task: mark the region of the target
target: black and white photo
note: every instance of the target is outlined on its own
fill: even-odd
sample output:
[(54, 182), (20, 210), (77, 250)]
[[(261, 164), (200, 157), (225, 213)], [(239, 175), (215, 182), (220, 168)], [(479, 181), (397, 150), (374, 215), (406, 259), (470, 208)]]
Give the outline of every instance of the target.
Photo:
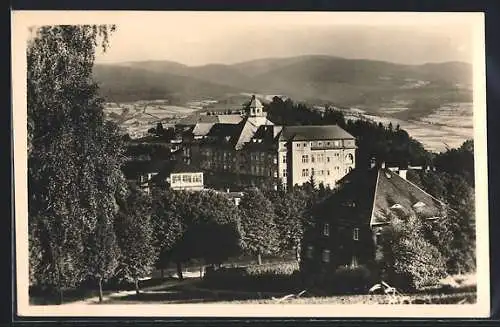
[(489, 316), (489, 281), (484, 26), (482, 13), (216, 12), (13, 12), (13, 107), (15, 183), (16, 299), (20, 316), (141, 316), (472, 317)]

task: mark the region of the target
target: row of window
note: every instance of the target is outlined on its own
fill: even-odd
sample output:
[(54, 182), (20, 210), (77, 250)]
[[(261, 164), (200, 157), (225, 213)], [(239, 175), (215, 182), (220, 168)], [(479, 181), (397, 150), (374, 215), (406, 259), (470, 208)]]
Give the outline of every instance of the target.
[[(311, 176), (308, 174), (311, 174), (313, 176), (324, 176), (326, 172), (327, 177), (328, 176), (330, 176), (330, 170), (316, 170), (313, 168), (310, 169), (310, 172), (308, 168), (304, 168), (303, 170), (302, 168), (302, 177), (306, 177)], [(345, 174), (346, 173), (350, 172), (352, 169), (352, 167), (349, 167), (344, 170)], [(337, 170), (337, 174), (340, 170), (340, 167), (336, 166), (335, 169), (336, 172)]]
[(181, 175), (177, 174), (172, 176), (172, 182), (173, 184), (180, 183), (181, 181), (185, 183), (201, 183), (202, 181), (202, 176), (199, 174), (194, 175), (186, 174)]
[(315, 147), (330, 146), (338, 147), (342, 145), (342, 141), (340, 140), (337, 140), (333, 141), (325, 141), (309, 142), (297, 143), (296, 146), (297, 148), (301, 147), (305, 148), (309, 146), (311, 147)]
[[(313, 153), (310, 158), (312, 163), (318, 162), (319, 163), (325, 162), (325, 158), (324, 154), (317, 154), (316, 157)], [(345, 161), (348, 163), (353, 163), (354, 161), (354, 156), (350, 153), (345, 156)], [(302, 155), (302, 163), (309, 163), (309, 155)], [(335, 153), (334, 156), (338, 158), (340, 157), (340, 153)], [(331, 157), (327, 156), (329, 157), (326, 157), (326, 162), (330, 162)], [(283, 163), (286, 163), (286, 157), (283, 158)]]
[[(330, 234), (330, 227), (328, 223), (325, 223), (323, 227), (323, 235), (325, 236), (329, 236)], [(359, 239), (359, 228), (354, 228), (353, 230), (352, 239), (358, 241)]]

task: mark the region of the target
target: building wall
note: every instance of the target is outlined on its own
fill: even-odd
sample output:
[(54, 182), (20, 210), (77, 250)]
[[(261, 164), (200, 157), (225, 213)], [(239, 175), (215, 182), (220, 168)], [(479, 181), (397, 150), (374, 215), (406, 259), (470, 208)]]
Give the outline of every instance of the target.
[(288, 187), (296, 185), (301, 185), (310, 181), (312, 173), (317, 185), (321, 183), (333, 189), (337, 181), (347, 174), (350, 170), (355, 168), (355, 140), (351, 140), (336, 140), (298, 141), (290, 142), (280, 141), (275, 145), (271, 146), (267, 145), (261, 147), (257, 144), (238, 150), (222, 144), (204, 144), (200, 146), (197, 142), (186, 144), (191, 149), (186, 151), (191, 157), (190, 163), (199, 163), (201, 169), (208, 172), (239, 174), (249, 176), (272, 178), (280, 179), (283, 186)]
[(335, 187), (336, 182), (344, 176), (350, 171), (355, 168), (355, 149), (354, 140), (318, 140), (316, 141), (294, 141), (289, 145), (290, 159), (288, 163), (288, 172), (291, 176), (287, 182), (292, 185), (301, 185), (310, 181), (312, 175), (318, 186), (321, 183), (331, 188)]

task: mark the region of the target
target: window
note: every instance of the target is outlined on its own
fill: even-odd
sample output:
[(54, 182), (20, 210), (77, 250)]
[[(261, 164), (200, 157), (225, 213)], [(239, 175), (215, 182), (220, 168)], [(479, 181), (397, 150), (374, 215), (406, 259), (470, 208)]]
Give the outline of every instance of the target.
[(330, 162), (330, 157), (327, 157), (327, 162)]
[(352, 167), (348, 167), (348, 172), (350, 172), (354, 169)]
[(318, 147), (321, 147), (322, 146), (322, 142), (320, 140), (318, 143)]
[(283, 169), (283, 174), (282, 172), (283, 177), (287, 177), (287, 170), (285, 169)]
[(322, 253), (322, 260), (323, 262), (328, 263), (330, 260), (330, 250), (326, 249), (324, 249)]
[(353, 268), (358, 266), (358, 260), (357, 256), (353, 255), (351, 261), (351, 267), (353, 267)]
[(313, 177), (315, 173), (314, 168), (311, 168), (311, 174)]
[(330, 173), (330, 170), (327, 170), (327, 174), (329, 177)]
[(357, 240), (355, 241), (359, 240), (359, 228), (354, 228), (353, 231), (353, 240)]
[(412, 206), (415, 208), (420, 208), (426, 206), (425, 203), (424, 203), (420, 201), (416, 203)]
[(302, 163), (308, 163), (309, 162), (308, 157), (308, 155), (302, 155)]
[(177, 175), (172, 175), (172, 183), (177, 183), (181, 181), (181, 176)]
[(298, 149), (300, 147), (300, 143), (297, 143), (296, 146)]
[(354, 159), (353, 155), (350, 153), (346, 155), (345, 159), (347, 163), (353, 163)]
[(283, 162), (285, 165), (286, 161), (286, 156), (287, 155), (283, 156), (282, 160), (282, 164)]
[(307, 147), (307, 143), (303, 143), (303, 147)]
[(182, 181), (187, 183), (191, 183), (191, 175), (183, 175), (182, 177)]
[(313, 155), (311, 155), (311, 162), (314, 163), (315, 161), (315, 156)]
[(313, 246), (309, 246), (311, 245), (307, 246), (306, 256), (308, 259), (312, 259), (313, 257)]
[(327, 144), (327, 146), (330, 146), (331, 144), (332, 143), (328, 141)]
[(309, 176), (309, 169), (302, 169), (302, 176), (305, 177)]
[(325, 236), (329, 236), (329, 224), (327, 223), (325, 223), (323, 229), (323, 235)]

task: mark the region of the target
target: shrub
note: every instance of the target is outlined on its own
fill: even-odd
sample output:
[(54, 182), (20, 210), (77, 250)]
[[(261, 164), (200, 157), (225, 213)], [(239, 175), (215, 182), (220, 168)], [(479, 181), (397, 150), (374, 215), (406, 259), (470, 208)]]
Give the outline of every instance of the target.
[(254, 291), (266, 291), (270, 292), (277, 291), (296, 291), (300, 289), (301, 285), (301, 281), (297, 263), (275, 263), (257, 266), (237, 267), (213, 269), (207, 270), (204, 279), (205, 285), (211, 287), (224, 289), (228, 289)]

